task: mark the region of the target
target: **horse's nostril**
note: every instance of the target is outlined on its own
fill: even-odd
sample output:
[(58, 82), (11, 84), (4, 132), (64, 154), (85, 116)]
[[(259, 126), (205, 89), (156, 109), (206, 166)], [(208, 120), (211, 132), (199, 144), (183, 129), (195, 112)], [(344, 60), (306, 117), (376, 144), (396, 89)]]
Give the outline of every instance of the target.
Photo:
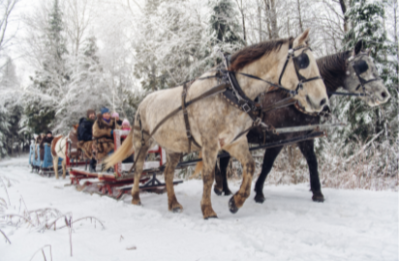
[(326, 99), (325, 98), (321, 100), (320, 105), (321, 106), (322, 106), (326, 103)]
[(387, 97), (387, 93), (386, 92), (382, 92), (381, 95), (384, 99), (385, 98)]

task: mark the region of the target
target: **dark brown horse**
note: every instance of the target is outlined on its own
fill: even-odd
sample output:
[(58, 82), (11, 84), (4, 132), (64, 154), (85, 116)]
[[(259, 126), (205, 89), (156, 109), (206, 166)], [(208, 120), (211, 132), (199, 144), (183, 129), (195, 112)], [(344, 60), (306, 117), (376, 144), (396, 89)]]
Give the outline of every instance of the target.
[[(347, 51), (324, 57), (317, 60), (318, 66), (329, 96), (340, 87), (350, 92), (366, 92), (366, 97), (361, 97), (371, 106), (378, 105), (386, 102), (389, 98), (390, 94), (380, 81), (373, 81), (367, 84), (363, 88), (356, 74), (360, 71), (351, 67), (358, 65), (368, 69), (360, 73), (359, 76), (369, 82), (372, 79), (379, 79), (377, 71), (373, 63), (369, 58), (369, 51), (361, 51), (363, 42), (359, 41), (355, 47), (355, 51)], [(293, 106), (289, 106), (265, 114), (263, 120), (267, 124), (277, 128), (286, 127), (300, 126), (319, 123), (320, 117), (316, 116), (312, 116), (302, 113)], [(312, 201), (324, 202), (324, 197), (321, 191), (321, 186), (318, 173), (318, 166), (313, 144), (313, 139), (297, 143), (309, 166), (311, 190), (313, 194)], [(261, 173), (255, 185), (256, 196), (254, 198), (256, 202), (263, 203), (265, 199), (263, 192), (263, 188), (265, 180), (283, 146), (267, 149), (264, 156)], [(220, 168), (216, 167), (215, 171), (216, 183), (214, 189), (215, 193), (219, 195), (223, 193), (228, 196), (232, 192), (228, 189), (227, 178), (221, 173), (225, 173), (230, 157), (220, 158)], [(262, 101), (262, 107), (265, 107), (278, 101), (285, 98), (286, 94), (279, 92), (264, 94)], [(301, 136), (309, 132), (298, 132), (278, 135), (272, 134), (266, 137), (266, 143), (269, 143)], [(253, 129), (248, 133), (247, 137), (249, 143), (263, 143), (264, 137), (263, 133), (261, 129)]]

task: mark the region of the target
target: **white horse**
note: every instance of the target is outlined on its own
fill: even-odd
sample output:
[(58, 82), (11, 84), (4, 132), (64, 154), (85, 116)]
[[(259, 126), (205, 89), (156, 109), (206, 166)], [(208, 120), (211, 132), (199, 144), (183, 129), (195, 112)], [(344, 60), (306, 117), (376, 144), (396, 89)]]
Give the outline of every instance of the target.
[(78, 124), (74, 125), (73, 124), (73, 129), (69, 132), (68, 136), (64, 136), (60, 135), (55, 137), (52, 141), (51, 146), (51, 151), (53, 159), (53, 165), (56, 178), (57, 179), (59, 178), (58, 171), (58, 163), (60, 157), (64, 160), (62, 161), (63, 179), (64, 179), (66, 175), (66, 155), (67, 143), (70, 139), (71, 143), (72, 151), (73, 152), (77, 153), (77, 142), (78, 144), (77, 132)]

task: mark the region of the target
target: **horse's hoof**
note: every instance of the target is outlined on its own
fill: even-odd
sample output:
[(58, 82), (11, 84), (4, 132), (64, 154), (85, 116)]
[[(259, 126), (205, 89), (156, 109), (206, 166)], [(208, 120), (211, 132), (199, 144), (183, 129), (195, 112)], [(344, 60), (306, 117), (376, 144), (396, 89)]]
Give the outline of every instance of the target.
[(217, 189), (215, 186), (214, 189), (214, 193), (215, 191), (216, 195), (221, 196), (223, 192), (224, 191)]
[(232, 192), (228, 189), (226, 190), (224, 190), (224, 195), (227, 196), (232, 195)]
[(180, 207), (176, 207), (172, 209), (172, 212), (175, 213), (180, 213), (184, 210)]
[(134, 205), (141, 206), (142, 204), (141, 205), (141, 201), (136, 200), (133, 200), (130, 202)]
[(228, 204), (230, 212), (234, 214), (237, 213), (238, 209), (238, 208), (235, 204), (234, 196), (233, 195), (230, 199)]
[(318, 192), (313, 192), (312, 200), (315, 202), (324, 202), (324, 197), (322, 193), (320, 192), (322, 191), (316, 191)]
[(217, 219), (218, 218), (217, 215), (212, 216), (206, 217), (203, 219), (207, 220), (212, 219)]
[(262, 194), (256, 194), (256, 196), (254, 198), (255, 202), (258, 203), (264, 203), (265, 199), (264, 195)]

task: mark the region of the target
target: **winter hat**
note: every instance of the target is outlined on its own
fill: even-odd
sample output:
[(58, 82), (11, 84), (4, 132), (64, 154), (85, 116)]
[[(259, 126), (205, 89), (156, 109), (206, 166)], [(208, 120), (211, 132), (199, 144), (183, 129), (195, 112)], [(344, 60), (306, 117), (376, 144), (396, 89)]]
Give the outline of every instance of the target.
[(110, 113), (110, 111), (107, 107), (103, 107), (101, 110), (101, 114), (108, 113)]
[(111, 117), (115, 118), (120, 116), (119, 115), (117, 112), (113, 112), (111, 115)]
[(122, 123), (122, 126), (129, 126), (130, 128), (130, 124), (128, 120), (126, 119), (124, 119)]
[(52, 134), (52, 133), (49, 129), (46, 133), (46, 136), (48, 134)]
[(87, 116), (88, 119), (89, 117), (90, 114), (94, 114), (95, 116), (95, 110), (89, 109), (87, 111), (86, 117)]

